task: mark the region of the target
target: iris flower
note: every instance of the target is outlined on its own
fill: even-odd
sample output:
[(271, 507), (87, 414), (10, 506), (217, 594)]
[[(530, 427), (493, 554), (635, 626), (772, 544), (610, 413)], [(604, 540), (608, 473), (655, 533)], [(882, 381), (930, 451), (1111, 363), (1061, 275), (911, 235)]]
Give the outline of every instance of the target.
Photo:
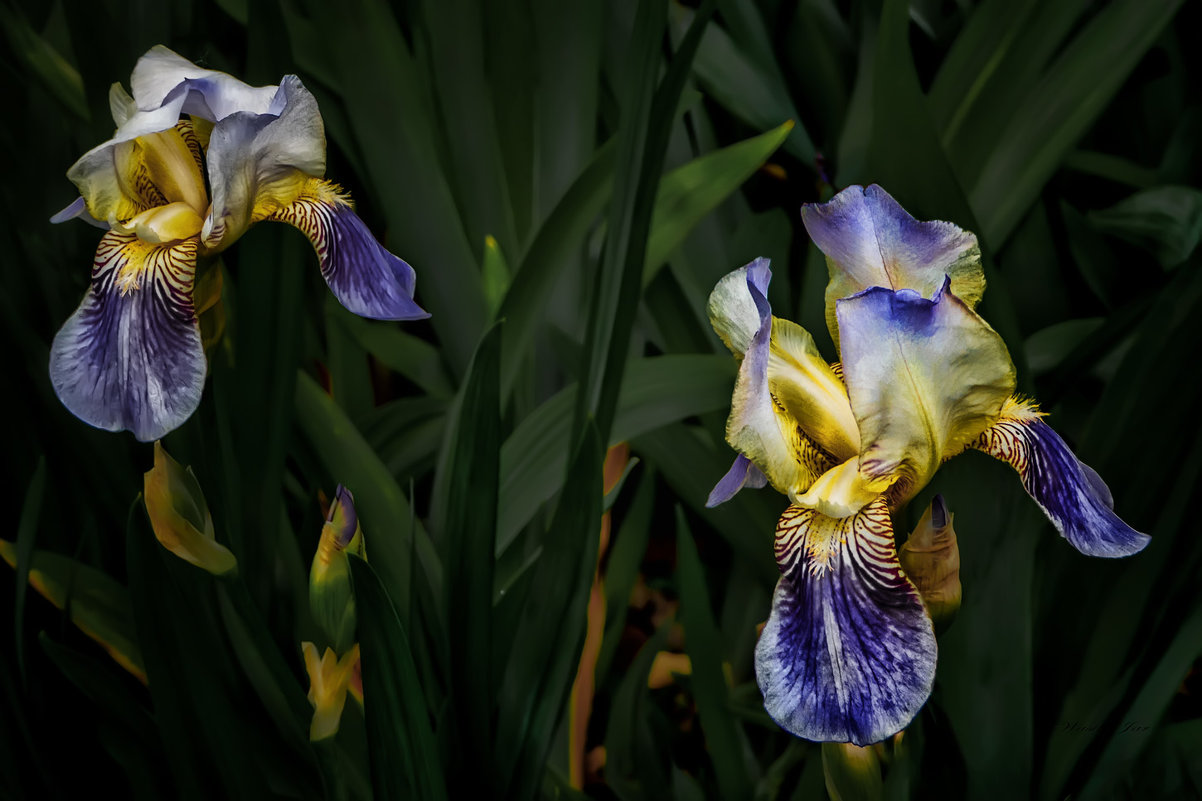
[(58, 397), (71, 412), (93, 426), (113, 431), (130, 429), (140, 441), (154, 440), (180, 425), (197, 409), (207, 369), (193, 297), (197, 260), (223, 251), (256, 222), (270, 220), (288, 223), (305, 232), (315, 247), (324, 279), (339, 301), (353, 313), (375, 319), (408, 320), (429, 316), (413, 301), (414, 269), (379, 245), (353, 210), (348, 195), (323, 177), (326, 152), (323, 122), (315, 100), (295, 75), (285, 76), (278, 86), (252, 87), (224, 73), (202, 69), (165, 47), (156, 46), (139, 59), (131, 78), (132, 96), (118, 83), (110, 90), (110, 106), (117, 128), (112, 138), (85, 153), (67, 172), (82, 196), (52, 219), (54, 223), (78, 217), (107, 230), (98, 245), (87, 295), (53, 340), (49, 372)]
[(1001, 337), (973, 310), (985, 289), (976, 238), (947, 222), (917, 222), (878, 186), (848, 188), (827, 203), (803, 208), (806, 229), (828, 260), (827, 316), (842, 362), (827, 364), (803, 327), (773, 316), (765, 294), (771, 276), (767, 260), (760, 259), (721, 278), (709, 300), (709, 315), (716, 332), (741, 361), (725, 435), (740, 456), (710, 495), (710, 506), (727, 500), (742, 487), (770, 484), (790, 500), (775, 532), (775, 556), (781, 572), (770, 615), (756, 649), (756, 673), (768, 713), (784, 728), (806, 739), (870, 744), (898, 732), (910, 722), (931, 692), (936, 662), (936, 637), (920, 594), (899, 565), (891, 516), (928, 483), (942, 462), (972, 447), (1009, 463), (1064, 538), (1085, 555), (1116, 557), (1138, 552), (1149, 541), (1114, 515), (1110, 493), (1096, 472), (1079, 462), (1034, 404), (1015, 395), (1015, 370)]

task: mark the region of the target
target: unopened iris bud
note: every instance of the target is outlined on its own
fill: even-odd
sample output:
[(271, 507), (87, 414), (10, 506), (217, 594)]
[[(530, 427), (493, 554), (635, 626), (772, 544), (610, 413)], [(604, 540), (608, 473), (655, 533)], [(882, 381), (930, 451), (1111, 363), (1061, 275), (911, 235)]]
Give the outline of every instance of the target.
[(876, 801), (883, 798), (883, 784), (880, 760), (875, 746), (858, 746), (851, 743), (823, 742), (821, 748), (824, 777), (829, 797), (834, 801)]
[(354, 600), (350, 580), (347, 553), (353, 553), (361, 558), (366, 558), (364, 539), (358, 521), (351, 492), (339, 484), (331, 504), (311, 568), (309, 590), (311, 610), (317, 623), (339, 651), (347, 650), (354, 638), (355, 620)]
[(905, 573), (916, 585), (936, 626), (942, 628), (949, 625), (961, 603), (961, 583), (959, 577), (960, 562), (957, 541), (953, 526), (953, 515), (949, 512), (941, 495), (936, 495), (911, 535), (900, 549), (899, 560)]
[(359, 660), (359, 647), (356, 643), (339, 659), (333, 649), (327, 648), (319, 659), (316, 646), (311, 642), (302, 642), (302, 650), (310, 683), (308, 699), (315, 709), (310, 728), (310, 741), (322, 740), (337, 734), (348, 691), (356, 677)]
[(144, 500), (153, 531), (160, 544), (179, 557), (215, 575), (229, 573), (237, 567), (237, 561), (233, 553), (216, 541), (212, 519), (199, 484), (191, 469), (186, 469), (167, 454), (157, 440), (154, 446), (154, 467), (144, 474)]

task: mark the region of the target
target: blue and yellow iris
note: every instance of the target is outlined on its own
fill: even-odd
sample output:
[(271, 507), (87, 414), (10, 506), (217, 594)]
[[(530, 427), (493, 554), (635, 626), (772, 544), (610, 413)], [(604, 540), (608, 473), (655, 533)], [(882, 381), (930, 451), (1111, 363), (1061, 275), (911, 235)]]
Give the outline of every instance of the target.
[(828, 262), (827, 318), (841, 361), (827, 364), (804, 328), (772, 315), (766, 296), (771, 272), (762, 258), (721, 278), (709, 300), (709, 315), (716, 332), (741, 361), (727, 426), (727, 441), (740, 455), (710, 496), (710, 506), (723, 502), (743, 487), (771, 485), (791, 501), (776, 529), (775, 554), (781, 573), (769, 618), (756, 649), (756, 674), (769, 712), (782, 727), (805, 739), (865, 744), (880, 741), (905, 727), (928, 698), (934, 678), (937, 642), (920, 593), (899, 565), (891, 517), (930, 481), (941, 463), (972, 447), (1012, 464), (1029, 492), (1072, 546), (1089, 555), (1116, 557), (1140, 551), (1149, 541), (1114, 515), (1110, 493), (1095, 472), (1079, 462), (1033, 404), (1015, 396), (1015, 371), (1002, 339), (974, 310), (985, 286), (975, 236), (949, 223), (916, 221), (878, 186), (848, 188), (825, 204), (803, 207), (803, 221)]
[(415, 277), (413, 268), (381, 246), (354, 212), (347, 195), (324, 178), (326, 146), (323, 123), (315, 100), (295, 75), (285, 76), (278, 86), (251, 87), (226, 74), (201, 68), (159, 45), (140, 58), (131, 77), (132, 96), (118, 83), (110, 91), (110, 105), (117, 128), (112, 138), (84, 154), (67, 172), (81, 196), (51, 221), (80, 218), (105, 229), (94, 260), (91, 285), (80, 306), (55, 337), (50, 356), (50, 374), (56, 394), (69, 410), (90, 425), (109, 430), (131, 430), (141, 441), (155, 440), (184, 422), (199, 404), (207, 369), (194, 296), (197, 261), (229, 247), (253, 223), (268, 220), (289, 223), (304, 232), (313, 243), (327, 284), (340, 302), (355, 314), (376, 319), (409, 320), (428, 316), (413, 300)]

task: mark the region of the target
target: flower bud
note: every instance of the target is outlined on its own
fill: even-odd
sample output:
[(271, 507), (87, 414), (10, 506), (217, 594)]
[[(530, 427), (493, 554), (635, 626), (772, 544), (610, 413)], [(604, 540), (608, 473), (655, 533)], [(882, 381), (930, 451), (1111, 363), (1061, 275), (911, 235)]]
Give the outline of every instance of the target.
[(327, 648), (319, 660), (317, 647), (311, 642), (302, 642), (302, 649), (306, 670), (310, 680), (308, 699), (314, 708), (310, 731), (310, 741), (316, 741), (328, 738), (337, 733), (348, 690), (357, 672), (359, 660), (359, 647), (356, 643), (339, 659), (332, 648)]
[(346, 650), (354, 639), (355, 621), (355, 608), (349, 573), (348, 553), (353, 553), (362, 558), (366, 558), (364, 540), (358, 521), (351, 492), (340, 485), (331, 504), (311, 567), (309, 590), (311, 610), (315, 620), (340, 652)]
[(237, 563), (236, 558), (227, 548), (216, 542), (212, 519), (199, 484), (190, 468), (185, 469), (165, 452), (157, 440), (154, 445), (154, 467), (144, 474), (144, 500), (153, 531), (160, 544), (181, 558), (215, 575), (220, 575), (235, 570)]
[(821, 748), (823, 769), (826, 788), (831, 801), (874, 801), (883, 798), (883, 784), (880, 760), (876, 750), (873, 746), (862, 747), (849, 743), (823, 742)]
[(899, 560), (904, 571), (917, 587), (937, 628), (945, 628), (952, 620), (961, 603), (960, 562), (956, 537), (953, 526), (953, 515), (949, 512), (941, 495), (937, 495), (899, 552)]

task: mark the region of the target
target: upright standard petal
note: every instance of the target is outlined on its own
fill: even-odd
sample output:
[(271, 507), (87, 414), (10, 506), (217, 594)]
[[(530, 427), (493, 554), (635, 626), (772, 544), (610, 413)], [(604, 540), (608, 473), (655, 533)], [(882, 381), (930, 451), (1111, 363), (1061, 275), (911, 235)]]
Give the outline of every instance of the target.
[(836, 324), (835, 301), (875, 286), (896, 290), (910, 289), (927, 298), (940, 288), (946, 275), (951, 278), (952, 291), (971, 308), (976, 306), (985, 288), (979, 248), (975, 235), (947, 222), (914, 220), (881, 186), (871, 185), (866, 188), (855, 186), (846, 188), (825, 204), (807, 204), (802, 207), (802, 219), (813, 241), (826, 256), (830, 277), (826, 292), (827, 321), (837, 345), (841, 340)]
[[(792, 497), (802, 492), (830, 466), (830, 459), (806, 434), (797, 420), (791, 417), (773, 394), (769, 382), (773, 325), (770, 307), (761, 287), (766, 287), (768, 276), (760, 273), (750, 266), (734, 272), (743, 280), (744, 292), (760, 322), (747, 344), (739, 369), (726, 428), (726, 441), (758, 467), (777, 490)], [(721, 309), (736, 308), (737, 312), (718, 315), (714, 327), (721, 334), (724, 329), (733, 348), (741, 343), (749, 326), (744, 301), (728, 283), (722, 292), (728, 297)]]
[(763, 314), (752, 293), (753, 289), (766, 299), (771, 276), (770, 263), (767, 258), (757, 258), (743, 267), (732, 271), (720, 279), (708, 299), (707, 310), (712, 327), (728, 348), (737, 356), (742, 357), (751, 345), (751, 340), (761, 328), (764, 320)]
[(249, 112), (257, 114), (278, 114), (280, 110), (276, 86), (253, 87), (225, 73), (201, 68), (164, 46), (156, 45), (139, 59), (131, 76), (132, 98), (138, 109), (155, 109), (178, 98), (181, 104), (182, 112), (216, 122), (236, 112)]
[(1028, 494), (1038, 503), (1063, 537), (1085, 555), (1111, 558), (1127, 556), (1140, 551), (1149, 543), (1150, 537), (1131, 528), (1112, 511), (1113, 501), (1109, 489), (1095, 471), (1080, 462), (1056, 432), (1043, 422), (1042, 415), (1029, 404), (1011, 399), (1005, 406), (1000, 420), (981, 434), (971, 445), (1009, 464), (1017, 471)]
[(224, 117), (212, 130), (206, 155), (211, 189), (212, 208), (202, 233), (202, 241), (210, 250), (220, 250), (232, 243), (253, 223), (269, 218), (295, 201), (307, 187), (309, 179), (324, 175), (326, 147), (323, 122), (315, 100), (296, 76), (286, 76), (281, 83), (272, 107), (279, 110), (271, 113), (236, 112)]
[(413, 301), (416, 277), (413, 268), (379, 244), (363, 222), (354, 212), (347, 197), (333, 184), (319, 179), (310, 179), (297, 199), (268, 219), (290, 223), (308, 236), (318, 256), (322, 274), (335, 297), (351, 312), (367, 318), (390, 320), (411, 320), (430, 316)]
[(843, 371), (861, 437), (860, 472), (870, 481), (896, 476), (892, 497), (899, 503), (909, 499), (930, 480), (943, 460), (959, 453), (997, 419), (1005, 400), (1014, 392), (1015, 372), (1002, 339), (981, 318), (949, 290), (946, 278), (942, 288), (929, 301), (908, 288), (896, 292), (876, 287), (837, 302), (838, 319), (843, 338)]
[(206, 364), (193, 305), (192, 290), (198, 241), (194, 238), (170, 245), (153, 245), (139, 240), (136, 235), (110, 232), (103, 235), (95, 258), (90, 289), (81, 304), (55, 337), (50, 354), (50, 377), (57, 396), (72, 413), (91, 425), (111, 431), (129, 429), (143, 442), (158, 439), (184, 422), (198, 407), (205, 377)]
[(756, 675), (769, 715), (782, 727), (800, 737), (817, 741), (851, 742), (864, 745), (880, 741), (907, 726), (925, 702), (933, 685), (937, 649), (933, 628), (918, 592), (898, 565), (887, 501), (882, 496), (853, 517), (837, 520), (792, 505), (777, 526), (775, 553), (782, 575), (776, 587), (771, 614), (755, 650)]

